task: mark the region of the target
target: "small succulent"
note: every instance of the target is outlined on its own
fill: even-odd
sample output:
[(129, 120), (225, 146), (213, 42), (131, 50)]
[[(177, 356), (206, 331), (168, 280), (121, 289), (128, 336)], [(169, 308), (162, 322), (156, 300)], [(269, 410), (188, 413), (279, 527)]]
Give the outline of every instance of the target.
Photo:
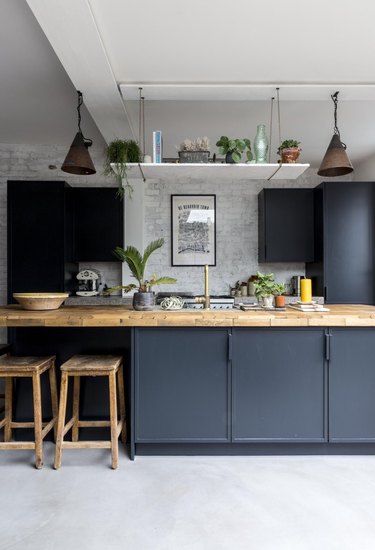
[(291, 139), (287, 140), (284, 140), (279, 147), (278, 146), (277, 152), (280, 156), (281, 153), (281, 150), (291, 148), (299, 148), (299, 146), (301, 142)]
[(198, 137), (194, 140), (191, 140), (187, 138), (180, 144), (180, 151), (209, 151), (210, 144), (209, 140), (210, 139), (206, 136), (202, 137)]

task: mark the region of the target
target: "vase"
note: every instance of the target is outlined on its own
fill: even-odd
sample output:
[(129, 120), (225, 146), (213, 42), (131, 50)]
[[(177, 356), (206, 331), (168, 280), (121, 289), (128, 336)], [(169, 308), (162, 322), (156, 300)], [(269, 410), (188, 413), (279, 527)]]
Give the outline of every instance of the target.
[(286, 304), (285, 301), (285, 296), (283, 295), (276, 295), (275, 298), (275, 307), (278, 308), (284, 308)]
[(256, 163), (267, 163), (268, 139), (266, 135), (265, 127), (264, 123), (257, 126), (257, 132), (256, 136), (254, 140), (254, 147), (255, 157)]
[(265, 296), (262, 298), (263, 306), (266, 307), (273, 307), (273, 303), (274, 297), (272, 296)]
[(300, 155), (301, 149), (297, 147), (295, 148), (286, 148), (281, 150), (281, 155), (282, 163), (292, 164), (297, 162), (298, 159)]
[(210, 152), (208, 151), (180, 151), (178, 152), (179, 156), (179, 162), (182, 163), (208, 163), (209, 161)]
[(154, 292), (136, 292), (133, 297), (133, 308), (138, 311), (148, 311), (152, 310), (155, 304), (155, 296)]
[(234, 163), (236, 162), (233, 160), (232, 153), (233, 152), (227, 152), (225, 158), (225, 163), (235, 164)]

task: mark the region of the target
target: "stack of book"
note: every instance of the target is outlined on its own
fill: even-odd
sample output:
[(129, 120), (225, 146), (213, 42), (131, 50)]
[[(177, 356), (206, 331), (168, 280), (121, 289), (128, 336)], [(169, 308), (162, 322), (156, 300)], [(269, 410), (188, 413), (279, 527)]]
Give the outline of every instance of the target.
[(308, 312), (325, 312), (330, 311), (329, 308), (325, 307), (323, 304), (319, 304), (315, 302), (294, 302), (296, 303), (292, 303), (288, 304), (288, 307), (301, 311)]
[(160, 131), (154, 131), (153, 134), (153, 163), (162, 163), (162, 132)]

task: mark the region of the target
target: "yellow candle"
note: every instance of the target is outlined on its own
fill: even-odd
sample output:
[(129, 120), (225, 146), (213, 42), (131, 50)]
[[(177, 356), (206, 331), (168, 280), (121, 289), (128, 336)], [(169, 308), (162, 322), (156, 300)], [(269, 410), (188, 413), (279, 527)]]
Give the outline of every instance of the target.
[(300, 282), (301, 294), (301, 302), (311, 302), (312, 300), (312, 283), (311, 279), (302, 278)]
[(208, 282), (208, 264), (206, 264), (204, 270), (205, 268), (205, 295), (208, 295), (208, 287), (209, 289)]

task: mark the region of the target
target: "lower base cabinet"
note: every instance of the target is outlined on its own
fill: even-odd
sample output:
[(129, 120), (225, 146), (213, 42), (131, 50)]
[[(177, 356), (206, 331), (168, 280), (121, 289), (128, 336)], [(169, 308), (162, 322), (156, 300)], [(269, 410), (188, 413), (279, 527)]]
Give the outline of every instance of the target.
[(275, 330), (267, 329), (233, 329), (233, 361), (232, 365), (233, 377), (233, 442), (326, 442), (326, 399), (325, 330), (303, 329), (291, 329)]
[(228, 329), (186, 328), (182, 329), (169, 327), (165, 329), (153, 328), (136, 330), (135, 335), (135, 442), (226, 442), (230, 440), (230, 408), (228, 354)]
[(331, 334), (329, 376), (329, 385), (330, 391), (329, 398), (330, 408), (329, 441), (334, 442), (347, 442), (358, 443), (375, 442), (375, 329), (357, 328), (359, 329), (331, 329)]

